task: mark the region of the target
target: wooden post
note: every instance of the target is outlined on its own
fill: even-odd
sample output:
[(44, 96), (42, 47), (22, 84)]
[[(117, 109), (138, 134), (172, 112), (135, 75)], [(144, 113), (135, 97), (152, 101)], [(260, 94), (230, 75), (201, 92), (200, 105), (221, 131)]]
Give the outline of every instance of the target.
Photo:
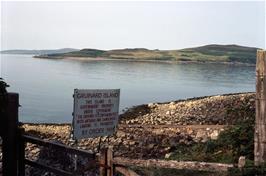
[(113, 176), (114, 175), (113, 162), (113, 148), (112, 147), (108, 147), (107, 154), (107, 164), (108, 168), (107, 172), (107, 176)]
[(113, 168), (113, 149), (110, 147), (102, 149), (100, 151), (99, 161), (100, 167), (100, 176), (113, 176), (114, 171)]
[(3, 143), (2, 147), (3, 157), (3, 176), (17, 176), (17, 158), (18, 154), (17, 145), (18, 143), (17, 138), (18, 118), (19, 97), (20, 96), (16, 93), (8, 93), (8, 98), (7, 113), (6, 117), (0, 117), (3, 118)]
[(107, 164), (106, 165), (107, 157), (107, 149), (105, 148), (100, 150), (99, 163), (100, 167), (99, 165), (99, 176), (106, 176), (107, 172), (106, 166)]
[(258, 50), (257, 52), (256, 73), (256, 116), (255, 123), (254, 144), (254, 164), (257, 166), (262, 165), (266, 160), (266, 51), (264, 50)]
[(139, 176), (137, 173), (131, 170), (126, 168), (127, 167), (118, 166), (114, 168), (116, 169), (115, 170), (120, 173), (121, 173), (125, 176)]

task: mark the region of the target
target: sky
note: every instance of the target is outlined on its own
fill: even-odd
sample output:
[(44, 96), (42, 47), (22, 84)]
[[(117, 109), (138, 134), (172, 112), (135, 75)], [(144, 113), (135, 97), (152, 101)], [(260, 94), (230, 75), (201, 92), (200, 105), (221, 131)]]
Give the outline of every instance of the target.
[(76, 2), (53, 2), (49, 1), (43, 2), (33, 2), (29, 1), (21, 2), (15, 2), (1, 1), (1, 50), (14, 49), (32, 49), (83, 48), (111, 49), (124, 48), (170, 49), (178, 49), (198, 46), (210, 44), (235, 44), (254, 47), (265, 48), (265, 1), (225, 1), (217, 2), (205, 1), (200, 2), (192, 1), (162, 2), (141, 1), (125, 2), (119, 1), (109, 2), (86, 2), (82, 1)]

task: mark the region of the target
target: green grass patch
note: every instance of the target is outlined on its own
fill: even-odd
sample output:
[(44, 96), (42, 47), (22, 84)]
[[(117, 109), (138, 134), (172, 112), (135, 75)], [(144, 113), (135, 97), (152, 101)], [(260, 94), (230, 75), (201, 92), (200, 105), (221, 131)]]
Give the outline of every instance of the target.
[(254, 123), (255, 113), (247, 107), (243, 107), (243, 109), (236, 111), (229, 111), (230, 117), (234, 113), (239, 115), (239, 112), (245, 111), (246, 117), (242, 121), (238, 121), (237, 124), (231, 127), (220, 133), (217, 140), (209, 140), (204, 143), (197, 143), (195, 142), (189, 145), (180, 145), (175, 148), (172, 155), (169, 159), (173, 160), (184, 161), (202, 161), (207, 162), (230, 163), (237, 163), (240, 156), (245, 156), (247, 159), (252, 161), (254, 158)]

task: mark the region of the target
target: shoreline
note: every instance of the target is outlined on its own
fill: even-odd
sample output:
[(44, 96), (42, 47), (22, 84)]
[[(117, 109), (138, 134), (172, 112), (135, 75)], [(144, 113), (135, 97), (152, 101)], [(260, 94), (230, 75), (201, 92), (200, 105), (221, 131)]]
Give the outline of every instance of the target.
[[(226, 131), (237, 124), (241, 121), (255, 118), (255, 92), (240, 93), (190, 98), (185, 100), (178, 100), (170, 102), (145, 104), (133, 107), (120, 116), (121, 119), (115, 133), (109, 137), (105, 136), (101, 138), (101, 147), (113, 147), (114, 156), (119, 157), (124, 157), (134, 159), (163, 159), (165, 160), (172, 159), (176, 160), (177, 153), (181, 151), (188, 152), (183, 155), (185, 161), (191, 159), (186, 157), (187, 154), (192, 157), (189, 152), (184, 149), (192, 149), (193, 146), (203, 146), (207, 145), (209, 141), (219, 140), (219, 134)], [(53, 123), (21, 123), (20, 125), (24, 128), (26, 134), (46, 140), (89, 151), (94, 153), (98, 152), (100, 137), (83, 139), (79, 140), (76, 144), (71, 138), (71, 123), (63, 123), (59, 124)], [(35, 160), (44, 161), (58, 166), (59, 162), (53, 159), (54, 156), (61, 158), (65, 161), (69, 161), (67, 157), (57, 151), (55, 151), (29, 143), (26, 147), (25, 157)], [(34, 175), (31, 173), (39, 173), (36, 175), (40, 175), (41, 171), (28, 169), (29, 175)], [(219, 156), (224, 156), (221, 152), (214, 154), (219, 154)]]
[[(190, 145), (194, 143), (203, 143), (211, 139), (215, 140), (221, 132), (245, 119), (250, 118), (252, 119), (255, 111), (255, 93), (239, 93), (235, 94), (220, 95), (205, 97), (197, 97), (186, 100), (178, 100), (174, 102), (157, 104), (153, 103), (137, 106), (130, 109), (120, 116), (119, 124), (115, 133), (109, 137), (102, 137), (102, 146), (113, 146), (116, 156), (135, 158), (163, 158), (170, 152), (170, 149), (180, 145)], [(71, 128), (70, 123), (54, 124), (56, 123), (44, 123), (40, 124), (30, 123), (25, 123), (21, 124), (25, 129), (26, 133), (44, 139), (56, 141), (71, 146), (76, 146), (70, 138)], [(96, 151), (98, 147), (99, 137), (79, 140), (78, 147), (85, 150)], [(33, 146), (29, 148), (35, 148)]]
[[(153, 102), (146, 104), (141, 104), (133, 106), (129, 108), (119, 115), (119, 120), (123, 120), (121, 118), (123, 118), (124, 114), (129, 111), (134, 111), (134, 109), (142, 108), (143, 107), (147, 107), (151, 106), (151, 104), (163, 105), (167, 105), (173, 103), (186, 103), (190, 101), (194, 101), (201, 100), (208, 98), (223, 97), (235, 96), (242, 95), (255, 94), (255, 92), (240, 92), (236, 93), (220, 94), (215, 95), (203, 96), (197, 97), (193, 97), (184, 99), (180, 99), (171, 101), (161, 102)], [(41, 123), (36, 122), (32, 123), (33, 122), (18, 122), (22, 124), (35, 125), (56, 125), (61, 126), (70, 125), (73, 123), (69, 122), (56, 123), (50, 122), (39, 122)]]
[(226, 65), (243, 66), (248, 66), (252, 67), (256, 65), (256, 64), (245, 63), (239, 62), (220, 62), (202, 61), (191, 61), (173, 60), (168, 60), (150, 59), (129, 59), (123, 58), (119, 59), (115, 58), (107, 58), (99, 57), (95, 58), (89, 57), (61, 57), (37, 56), (33, 56), (33, 58), (42, 59), (61, 60), (67, 60), (86, 61), (118, 61), (137, 62), (147, 62), (160, 63), (179, 64), (222, 64)]

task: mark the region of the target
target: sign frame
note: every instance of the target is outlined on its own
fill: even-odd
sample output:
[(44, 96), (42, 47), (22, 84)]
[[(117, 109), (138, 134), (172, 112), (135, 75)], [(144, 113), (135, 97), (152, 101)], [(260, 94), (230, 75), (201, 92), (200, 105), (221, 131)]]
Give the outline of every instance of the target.
[(92, 138), (105, 136), (109, 136), (114, 134), (116, 130), (119, 118), (120, 89), (74, 89), (74, 93), (73, 98), (74, 100), (73, 107), (72, 132), (74, 141), (75, 140), (87, 138)]

